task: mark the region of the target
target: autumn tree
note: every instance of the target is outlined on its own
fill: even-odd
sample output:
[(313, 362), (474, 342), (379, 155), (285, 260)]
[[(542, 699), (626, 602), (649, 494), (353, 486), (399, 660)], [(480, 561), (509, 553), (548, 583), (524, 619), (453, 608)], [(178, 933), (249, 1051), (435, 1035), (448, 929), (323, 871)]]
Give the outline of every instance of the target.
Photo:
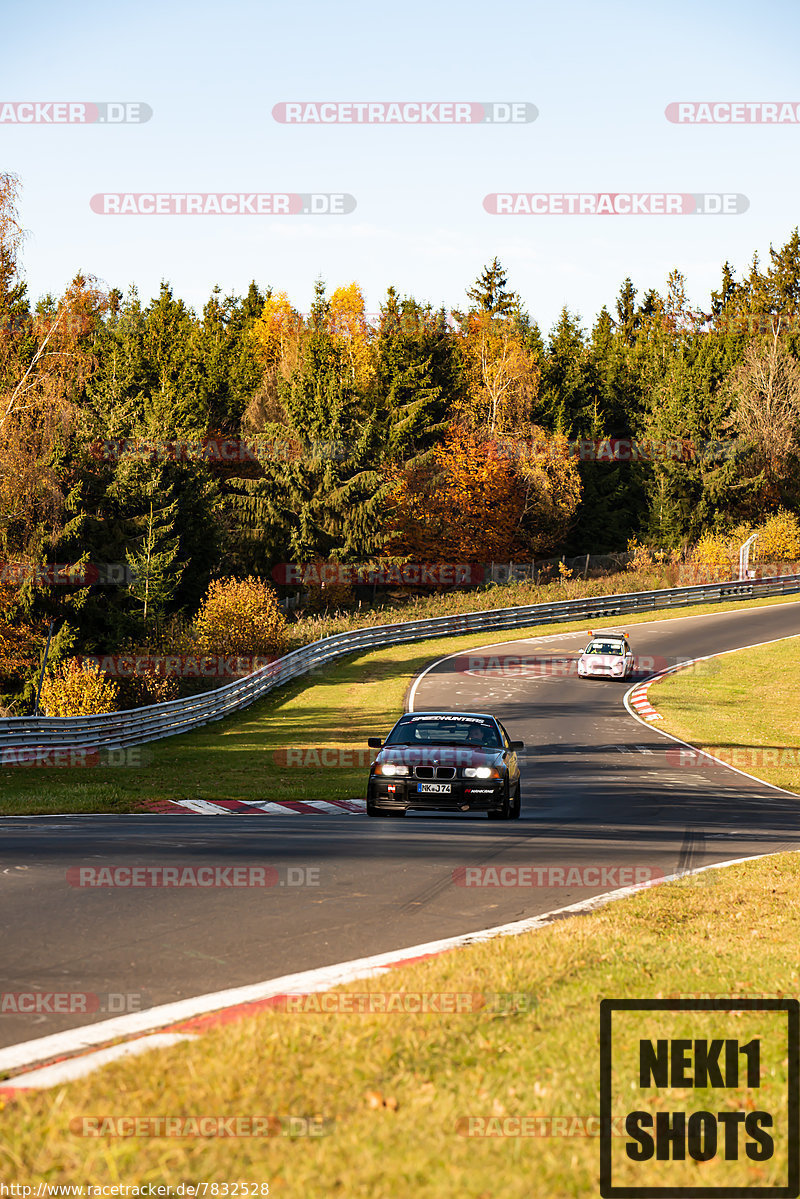
[(565, 439), (551, 439), (541, 429), (529, 427), (529, 441), (493, 439), (479, 430), (459, 424), (450, 428), (442, 446), (425, 462), (391, 470), (386, 552), (419, 560), (473, 562), (523, 560), (553, 546), (564, 536), (579, 501), (580, 486), (574, 460), (569, 457)]
[(566, 438), (559, 434), (548, 435), (541, 427), (531, 426), (526, 438), (517, 437), (511, 444), (513, 467), (523, 499), (518, 535), (529, 554), (545, 552), (563, 544), (573, 522), (582, 497), (582, 481), (577, 463)]
[(539, 387), (538, 330), (532, 329), (517, 294), (509, 290), (506, 272), (496, 257), (483, 271), (467, 294), (472, 303), (466, 316), (459, 314), (461, 350), (463, 356), (465, 393), (452, 407), (456, 419), (488, 434), (505, 433), (529, 423)]
[(468, 423), (490, 433), (509, 432), (528, 423), (538, 392), (540, 373), (538, 364), (514, 322), (486, 313), (470, 314), (463, 348), (467, 386), (467, 396), (457, 409), (458, 415)]
[(425, 562), (507, 560), (518, 548), (517, 535), (523, 504), (523, 498), (506, 457), (489, 452), (484, 433), (464, 426), (456, 426), (450, 429), (443, 443), (427, 462), (390, 471), (389, 520), (386, 553)]
[(360, 288), (356, 282), (334, 289), (330, 298), (328, 315), (329, 331), (339, 348), (351, 384), (356, 390), (367, 391), (373, 374), (373, 356), (371, 352), (371, 344), (374, 334), (366, 319), (364, 298)]
[(800, 366), (781, 343), (777, 329), (771, 338), (759, 341), (750, 341), (745, 349), (743, 359), (729, 379), (729, 392), (734, 405), (733, 426), (754, 448), (758, 463), (765, 472), (767, 488), (766, 500), (773, 503), (778, 497), (780, 483), (786, 479), (795, 464), (800, 446)]
[(60, 465), (80, 424), (88, 383), (97, 366), (95, 338), (107, 302), (105, 295), (93, 278), (78, 274), (59, 301), (46, 296), (22, 331), (15, 325), (12, 312), (21, 310), (21, 294), (17, 280), (17, 255), (22, 236), (17, 211), (18, 182), (14, 176), (0, 175), (0, 284), (0, 316), (13, 317), (0, 332), (0, 546), (7, 553), (26, 554), (37, 562), (61, 528), (65, 501), (64, 476)]
[(797, 561), (800, 557), (800, 521), (796, 513), (781, 509), (759, 527), (757, 540), (753, 548), (753, 559), (761, 563), (774, 563), (788, 561)]
[(286, 419), (286, 412), (280, 397), (281, 389), (290, 379), (299, 366), (304, 322), (300, 314), (291, 304), (285, 291), (268, 295), (257, 320), (253, 324), (248, 338), (255, 358), (263, 372), (261, 387), (256, 391), (245, 413), (244, 420), (244, 432), (261, 433), (268, 423)]
[(199, 650), (205, 654), (269, 656), (280, 653), (286, 645), (286, 622), (275, 591), (269, 584), (251, 576), (243, 579), (226, 578), (214, 581), (204, 598), (194, 623), (194, 629)]
[(116, 683), (112, 681), (95, 665), (73, 658), (46, 672), (41, 691), (41, 709), (44, 715), (52, 717), (67, 717), (100, 714), (117, 710), (118, 689)]

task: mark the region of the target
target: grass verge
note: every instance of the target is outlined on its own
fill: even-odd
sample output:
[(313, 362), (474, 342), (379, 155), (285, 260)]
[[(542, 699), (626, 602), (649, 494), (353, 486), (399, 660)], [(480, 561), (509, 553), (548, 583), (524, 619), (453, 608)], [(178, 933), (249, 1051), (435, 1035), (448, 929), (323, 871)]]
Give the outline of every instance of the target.
[[(0, 814), (21, 815), (93, 812), (122, 813), (142, 810), (144, 802), (174, 799), (266, 799), (270, 800), (345, 799), (363, 795), (367, 768), (366, 737), (387, 731), (402, 712), (405, 693), (416, 674), (437, 657), (486, 644), (586, 628), (586, 620), (543, 625), (504, 633), (488, 632), (408, 644), (346, 657), (309, 677), (279, 689), (240, 714), (190, 733), (141, 746), (142, 766), (47, 769), (21, 767), (0, 769)], [(624, 628), (644, 622), (797, 600), (788, 596), (783, 600), (760, 600), (662, 610), (621, 618)], [(314, 753), (332, 749), (351, 753), (353, 765), (315, 766)], [(285, 766), (286, 749), (299, 749), (303, 752), (302, 766)]]
[[(598, 1194), (599, 1143), (596, 1135), (577, 1135), (598, 1112), (598, 1006), (601, 998), (717, 995), (797, 995), (800, 906), (796, 901), (800, 863), (795, 854), (785, 854), (668, 883), (585, 916), (555, 923), (537, 932), (467, 947), (343, 988), (339, 992), (516, 994), (516, 1004), (448, 1015), (436, 1013), (370, 1014), (269, 1012), (211, 1029), (200, 1040), (117, 1063), (56, 1091), (20, 1096), (3, 1111), (0, 1177), (16, 1182), (157, 1183), (173, 1189), (182, 1183), (269, 1182), (271, 1196), (383, 1197), (413, 1193), (419, 1199), (464, 1195), (476, 1199), (584, 1196)], [(319, 1117), (328, 1122), (324, 1137), (282, 1135), (238, 1138), (86, 1135), (85, 1119), (137, 1117)], [(745, 1180), (748, 1185), (775, 1186), (786, 1168), (785, 1144), (768, 1162), (714, 1163), (670, 1166), (669, 1182), (691, 1187)], [(703, 1089), (629, 1099), (639, 1108), (695, 1111), (753, 1106), (752, 1091), (720, 1098)], [(533, 1116), (567, 1119), (547, 1136), (465, 1136), (465, 1131), (509, 1126), (468, 1124), (465, 1120)], [(765, 1051), (758, 1103), (785, 1121), (786, 1052)], [(710, 1036), (708, 1018), (681, 1015), (649, 1036)], [(759, 1032), (750, 1013), (725, 1018), (743, 1040)], [(649, 1184), (664, 1185), (664, 1162)], [(615, 1138), (617, 1156), (628, 1138)]]
[(800, 709), (797, 678), (800, 673), (800, 635), (756, 648), (737, 651), (715, 659), (715, 674), (694, 674), (691, 669), (677, 672), (654, 685), (650, 692), (650, 700), (664, 718), (661, 728), (720, 758), (727, 763), (785, 789), (800, 793)]

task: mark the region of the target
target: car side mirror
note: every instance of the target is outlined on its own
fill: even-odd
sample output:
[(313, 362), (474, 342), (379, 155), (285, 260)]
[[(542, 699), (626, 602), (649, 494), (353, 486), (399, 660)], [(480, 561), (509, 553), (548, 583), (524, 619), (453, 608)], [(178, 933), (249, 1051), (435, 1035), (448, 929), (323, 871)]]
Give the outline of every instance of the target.
[(381, 739), (376, 737), (369, 737), (367, 743), (368, 747), (378, 749), (382, 747), (383, 743)]
[(511, 750), (525, 750), (525, 742), (520, 740), (511, 741)]

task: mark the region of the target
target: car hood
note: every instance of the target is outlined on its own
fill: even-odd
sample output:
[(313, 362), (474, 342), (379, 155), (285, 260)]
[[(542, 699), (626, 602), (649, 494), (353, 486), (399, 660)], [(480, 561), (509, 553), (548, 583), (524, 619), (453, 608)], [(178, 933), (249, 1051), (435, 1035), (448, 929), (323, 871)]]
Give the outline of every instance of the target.
[(594, 654), (582, 654), (580, 660), (582, 664), (587, 665), (595, 664), (605, 668), (611, 667), (615, 664), (624, 665), (625, 655), (616, 655)]
[(502, 763), (504, 751), (500, 749), (483, 749), (474, 747), (458, 746), (398, 746), (382, 747), (376, 758), (376, 763), (392, 762), (415, 766), (420, 765), (470, 767), (498, 765)]

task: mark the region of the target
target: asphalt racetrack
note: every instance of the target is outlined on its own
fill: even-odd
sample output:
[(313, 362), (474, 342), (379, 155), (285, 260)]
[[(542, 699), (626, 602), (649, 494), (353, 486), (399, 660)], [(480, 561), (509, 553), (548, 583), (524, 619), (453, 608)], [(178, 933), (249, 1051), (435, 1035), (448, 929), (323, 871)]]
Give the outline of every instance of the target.
[[(141, 1006), (146, 1007), (484, 928), (543, 913), (642, 878), (750, 855), (800, 847), (800, 800), (729, 770), (682, 765), (675, 744), (632, 718), (623, 706), (624, 682), (582, 681), (562, 669), (503, 667), (503, 658), (572, 658), (586, 642), (586, 633), (558, 633), (470, 652), (434, 665), (415, 686), (414, 707), (494, 712), (525, 746), (521, 820), (491, 823), (485, 816), (414, 814), (402, 819), (369, 819), (364, 816), (104, 816), (0, 818), (0, 992), (111, 995), (97, 1011), (0, 1012), (0, 1045), (11, 1045)], [(800, 633), (800, 601), (630, 626), (634, 653), (672, 662)], [(72, 885), (75, 867), (267, 867), (275, 885), (239, 887), (81, 887)], [(469, 656), (501, 659), (487, 670), (467, 670)]]

